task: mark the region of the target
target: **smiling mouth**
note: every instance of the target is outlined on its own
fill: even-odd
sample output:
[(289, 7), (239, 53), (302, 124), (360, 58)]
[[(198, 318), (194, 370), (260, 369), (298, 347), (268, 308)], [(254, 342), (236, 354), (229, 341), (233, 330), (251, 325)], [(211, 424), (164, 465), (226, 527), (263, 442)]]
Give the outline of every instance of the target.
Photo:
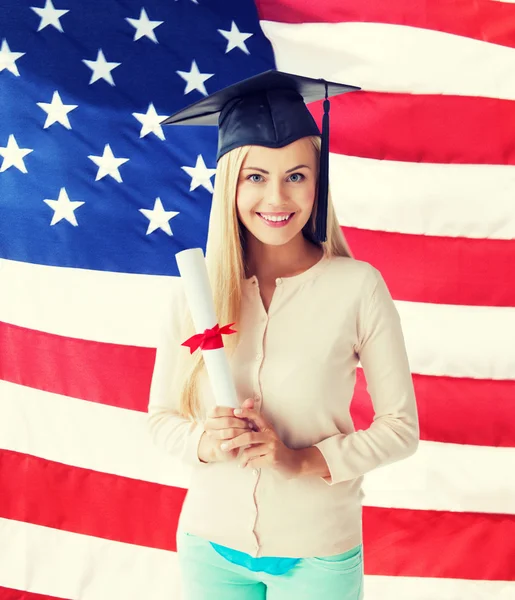
[(275, 225), (284, 225), (288, 223), (293, 217), (296, 214), (293, 212), (294, 213), (290, 213), (285, 219), (285, 215), (281, 215), (280, 218), (270, 219), (260, 213), (256, 213), (260, 218), (268, 224)]

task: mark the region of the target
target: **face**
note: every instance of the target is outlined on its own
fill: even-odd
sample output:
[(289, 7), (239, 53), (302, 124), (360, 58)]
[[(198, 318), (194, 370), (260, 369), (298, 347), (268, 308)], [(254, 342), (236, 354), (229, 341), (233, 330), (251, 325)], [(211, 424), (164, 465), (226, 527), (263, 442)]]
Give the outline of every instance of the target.
[(238, 184), (236, 201), (238, 217), (250, 234), (265, 245), (284, 245), (300, 235), (311, 214), (315, 198), (317, 177), (317, 158), (316, 151), (309, 138), (302, 138), (283, 148), (275, 149), (258, 146), (252, 146), (241, 168)]

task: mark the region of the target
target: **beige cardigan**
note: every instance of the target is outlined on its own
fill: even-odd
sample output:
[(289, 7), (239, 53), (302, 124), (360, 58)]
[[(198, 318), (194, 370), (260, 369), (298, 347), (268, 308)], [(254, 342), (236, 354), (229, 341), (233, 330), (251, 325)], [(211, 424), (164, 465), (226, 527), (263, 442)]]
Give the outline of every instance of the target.
[[(192, 466), (192, 477), (178, 529), (257, 557), (267, 556), (290, 557), (326, 556), (347, 551), (362, 542), (362, 484), (364, 473), (412, 455), (418, 447), (419, 433), (418, 412), (399, 315), (380, 272), (366, 262), (344, 257), (325, 258), (300, 275), (277, 279), (268, 315), (263, 307), (256, 277), (244, 280), (241, 316), (235, 327), (241, 331), (240, 342), (230, 362), (240, 402), (252, 396), (258, 408), (271, 422), (285, 444), (292, 449), (316, 445), (327, 461), (331, 477), (308, 476), (287, 480), (271, 469), (240, 469), (237, 462), (201, 464), (196, 451), (204, 428), (179, 416), (169, 391), (177, 354), (190, 351), (180, 345), (178, 325), (185, 299), (182, 290), (174, 303), (177, 308), (157, 350), (148, 411), (148, 422), (153, 439), (159, 448)], [(366, 430), (355, 431), (349, 410), (359, 361), (363, 369), (375, 411), (374, 423)], [(208, 408), (215, 404), (206, 375), (201, 378), (201, 399)]]

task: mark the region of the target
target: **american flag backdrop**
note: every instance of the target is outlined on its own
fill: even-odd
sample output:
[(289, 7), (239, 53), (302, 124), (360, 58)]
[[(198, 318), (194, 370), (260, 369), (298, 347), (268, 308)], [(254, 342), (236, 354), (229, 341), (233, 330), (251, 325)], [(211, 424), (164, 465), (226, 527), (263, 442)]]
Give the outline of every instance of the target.
[[(146, 412), (157, 339), (178, 275), (174, 254), (188, 247), (205, 247), (215, 170), (216, 128), (161, 128), (160, 121), (178, 109), (232, 83), (271, 68), (361, 86), (363, 90), (331, 100), (331, 185), (339, 220), (355, 257), (381, 270), (401, 315), (419, 407), (421, 443), (415, 456), (365, 475), (364, 521), (365, 597), (369, 600), (515, 600), (515, 3), (486, 0), (257, 0), (13, 0), (0, 1), (0, 600), (73, 599), (96, 600), (180, 599), (180, 582), (175, 541), (177, 522), (188, 485), (189, 471), (153, 446), (146, 428)], [(366, 428), (374, 417), (363, 374), (359, 372), (352, 409), (356, 428)], [(321, 105), (311, 106), (320, 123)]]

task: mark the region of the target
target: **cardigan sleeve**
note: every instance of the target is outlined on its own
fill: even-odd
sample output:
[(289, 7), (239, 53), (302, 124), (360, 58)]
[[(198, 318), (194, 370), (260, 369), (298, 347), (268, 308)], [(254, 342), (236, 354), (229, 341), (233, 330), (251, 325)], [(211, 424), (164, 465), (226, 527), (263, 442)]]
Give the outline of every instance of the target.
[(180, 332), (181, 318), (185, 313), (187, 307), (184, 293), (182, 288), (175, 288), (173, 295), (173, 300), (168, 308), (167, 313), (157, 346), (155, 362), (152, 377), (148, 407), (147, 425), (153, 441), (160, 449), (173, 456), (190, 466), (202, 464), (198, 456), (198, 448), (204, 429), (202, 425), (180, 415), (178, 409), (178, 400), (172, 391), (176, 373), (177, 361), (180, 352), (190, 353), (186, 347), (181, 346)]
[(419, 428), (418, 413), (413, 383), (399, 314), (381, 273), (371, 266), (372, 277), (366, 279), (357, 321), (358, 341), (356, 351), (360, 359), (375, 412), (373, 422), (369, 428), (348, 434), (337, 434), (315, 444), (326, 460), (331, 477), (322, 478), (330, 485), (354, 479), (374, 469), (411, 456), (417, 449), (419, 441)]

